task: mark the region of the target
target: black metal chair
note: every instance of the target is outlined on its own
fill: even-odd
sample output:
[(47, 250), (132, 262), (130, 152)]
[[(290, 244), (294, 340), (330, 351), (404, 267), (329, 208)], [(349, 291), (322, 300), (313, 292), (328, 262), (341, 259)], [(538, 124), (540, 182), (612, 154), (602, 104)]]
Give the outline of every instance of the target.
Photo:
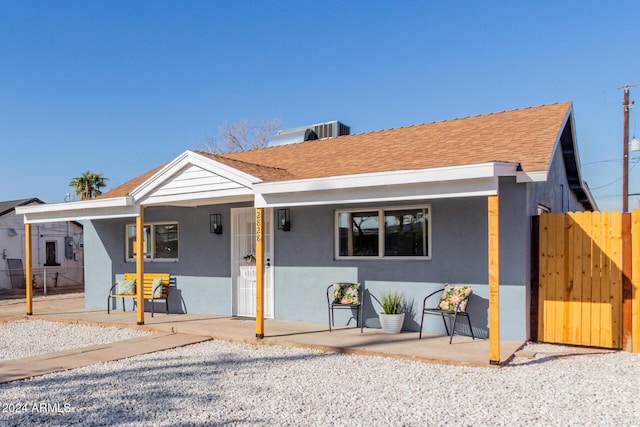
[[(450, 338), (450, 345), (455, 332), (455, 327), (458, 316), (466, 317), (471, 335), (474, 340), (475, 338), (469, 314), (466, 310), (466, 306), (469, 298), (472, 292), (472, 286), (454, 286), (448, 285), (444, 288), (430, 294), (424, 298), (422, 312), (422, 318), (420, 326), (419, 339), (421, 339), (425, 313), (426, 314), (440, 315), (443, 320), (447, 334)], [(441, 295), (438, 304), (435, 308), (427, 308), (427, 300), (437, 294)], [(451, 331), (444, 317), (447, 316), (451, 324)]]
[(342, 309), (357, 310), (356, 316), (356, 327), (360, 325), (361, 333), (363, 333), (363, 327), (362, 314), (363, 310), (362, 301), (362, 286), (358, 283), (333, 283), (328, 287), (326, 292), (327, 298), (329, 321), (329, 330), (332, 331), (332, 326), (335, 326), (335, 316), (334, 309)]

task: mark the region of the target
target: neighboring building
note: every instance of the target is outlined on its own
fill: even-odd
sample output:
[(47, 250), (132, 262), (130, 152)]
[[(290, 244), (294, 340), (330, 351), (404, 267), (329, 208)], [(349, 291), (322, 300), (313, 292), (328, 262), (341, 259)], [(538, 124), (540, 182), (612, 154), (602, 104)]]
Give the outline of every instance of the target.
[[(255, 283), (239, 274), (244, 257), (255, 248), (255, 208), (265, 208), (266, 288), (265, 317), (327, 323), (326, 287), (334, 281), (360, 282), (365, 286), (364, 310), (365, 326), (378, 328), (379, 292), (393, 287), (403, 292), (410, 304), (404, 330), (418, 330), (422, 299), (445, 283), (472, 284), (475, 291), (468, 307), (476, 336), (488, 336), (488, 200), (499, 200), (500, 330), (501, 339), (525, 340), (529, 337), (531, 232), (531, 217), (543, 210), (558, 211), (591, 210), (596, 206), (581, 177), (571, 104), (567, 102), (352, 135), (345, 131), (317, 139), (316, 126), (284, 133), (287, 139), (267, 148), (214, 155), (189, 150), (171, 161), (120, 186), (94, 200), (20, 208), (28, 222), (85, 220), (86, 268), (86, 305), (93, 308), (103, 308), (110, 285), (125, 272), (134, 271), (135, 219), (144, 207), (146, 272), (170, 272), (177, 280), (170, 300), (171, 310), (205, 314), (255, 316)], [(441, 320), (434, 316), (424, 331), (445, 333)]]
[[(47, 282), (47, 287), (67, 286), (72, 285), (83, 285), (83, 229), (82, 225), (74, 221), (66, 222), (47, 222), (38, 224), (33, 227), (33, 269), (36, 288), (44, 287), (44, 276), (46, 268)], [(2, 256), (2, 263), (0, 269), (0, 289), (24, 289), (25, 283), (24, 275), (25, 255), (24, 216), (15, 213), (16, 207), (44, 205), (42, 201), (36, 198), (0, 202), (0, 252)]]

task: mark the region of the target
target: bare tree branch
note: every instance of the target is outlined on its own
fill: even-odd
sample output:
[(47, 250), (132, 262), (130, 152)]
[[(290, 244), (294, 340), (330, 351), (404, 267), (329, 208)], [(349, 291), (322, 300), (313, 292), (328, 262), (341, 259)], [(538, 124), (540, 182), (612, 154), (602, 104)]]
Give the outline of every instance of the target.
[(266, 146), (273, 135), (282, 122), (278, 119), (255, 121), (250, 122), (245, 119), (234, 123), (226, 122), (219, 127), (217, 137), (207, 136), (205, 144), (201, 149), (206, 152), (217, 153), (262, 148)]

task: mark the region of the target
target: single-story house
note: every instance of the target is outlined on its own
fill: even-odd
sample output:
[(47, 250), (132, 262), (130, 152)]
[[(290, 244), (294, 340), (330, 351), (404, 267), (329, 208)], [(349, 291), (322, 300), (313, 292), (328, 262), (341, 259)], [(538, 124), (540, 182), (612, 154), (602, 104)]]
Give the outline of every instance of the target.
[[(144, 248), (144, 272), (170, 272), (177, 283), (169, 298), (170, 311), (248, 317), (256, 316), (256, 282), (240, 274), (240, 267), (256, 249), (256, 209), (264, 211), (265, 227), (257, 233), (264, 248), (264, 317), (327, 323), (326, 287), (335, 281), (358, 282), (364, 285), (364, 326), (378, 328), (379, 294), (392, 287), (404, 293), (409, 308), (403, 329), (413, 332), (419, 328), (423, 297), (447, 283), (473, 285), (473, 293), (468, 307), (475, 336), (488, 337), (492, 321), (501, 339), (522, 340), (529, 339), (531, 238), (531, 218), (542, 211), (594, 210), (595, 204), (581, 174), (571, 102), (552, 104), (378, 131), (352, 134), (339, 122), (282, 132), (268, 148), (216, 154), (188, 150), (169, 162), (139, 176), (93, 200), (20, 208), (28, 225), (46, 221), (85, 220), (86, 306), (103, 309), (109, 288), (123, 273), (136, 271), (136, 247)], [(435, 317), (427, 322), (424, 331), (445, 333), (441, 320)], [(144, 218), (144, 232), (137, 233), (136, 220)], [(331, 137), (322, 132), (327, 126), (339, 129)], [(489, 320), (490, 305), (499, 316)], [(351, 312), (336, 321), (348, 322)], [(137, 236), (144, 236), (144, 243), (136, 242)]]
[[(83, 226), (74, 220), (65, 222), (46, 222), (40, 223), (31, 231), (34, 242), (32, 249), (33, 261), (33, 281), (37, 287), (42, 288), (45, 284), (45, 275), (47, 287), (83, 285)], [(28, 198), (0, 202), (0, 252), (2, 256), (2, 263), (0, 269), (0, 289), (25, 289), (24, 267), (26, 258), (25, 249), (25, 236), (24, 219), (22, 215), (16, 214), (16, 208), (28, 206), (41, 206), (45, 203), (37, 198)]]

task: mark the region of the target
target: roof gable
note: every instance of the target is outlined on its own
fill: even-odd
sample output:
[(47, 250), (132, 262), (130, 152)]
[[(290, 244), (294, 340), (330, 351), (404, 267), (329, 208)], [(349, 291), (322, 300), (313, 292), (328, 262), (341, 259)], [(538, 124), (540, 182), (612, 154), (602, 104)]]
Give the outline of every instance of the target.
[[(162, 204), (197, 205), (199, 200), (223, 199), (238, 200), (244, 197), (250, 200), (253, 194), (252, 184), (261, 180), (235, 168), (230, 167), (200, 154), (190, 151), (185, 151), (182, 155), (150, 174), (128, 193), (137, 203), (147, 205)], [(105, 193), (105, 196), (114, 197), (114, 192)]]

